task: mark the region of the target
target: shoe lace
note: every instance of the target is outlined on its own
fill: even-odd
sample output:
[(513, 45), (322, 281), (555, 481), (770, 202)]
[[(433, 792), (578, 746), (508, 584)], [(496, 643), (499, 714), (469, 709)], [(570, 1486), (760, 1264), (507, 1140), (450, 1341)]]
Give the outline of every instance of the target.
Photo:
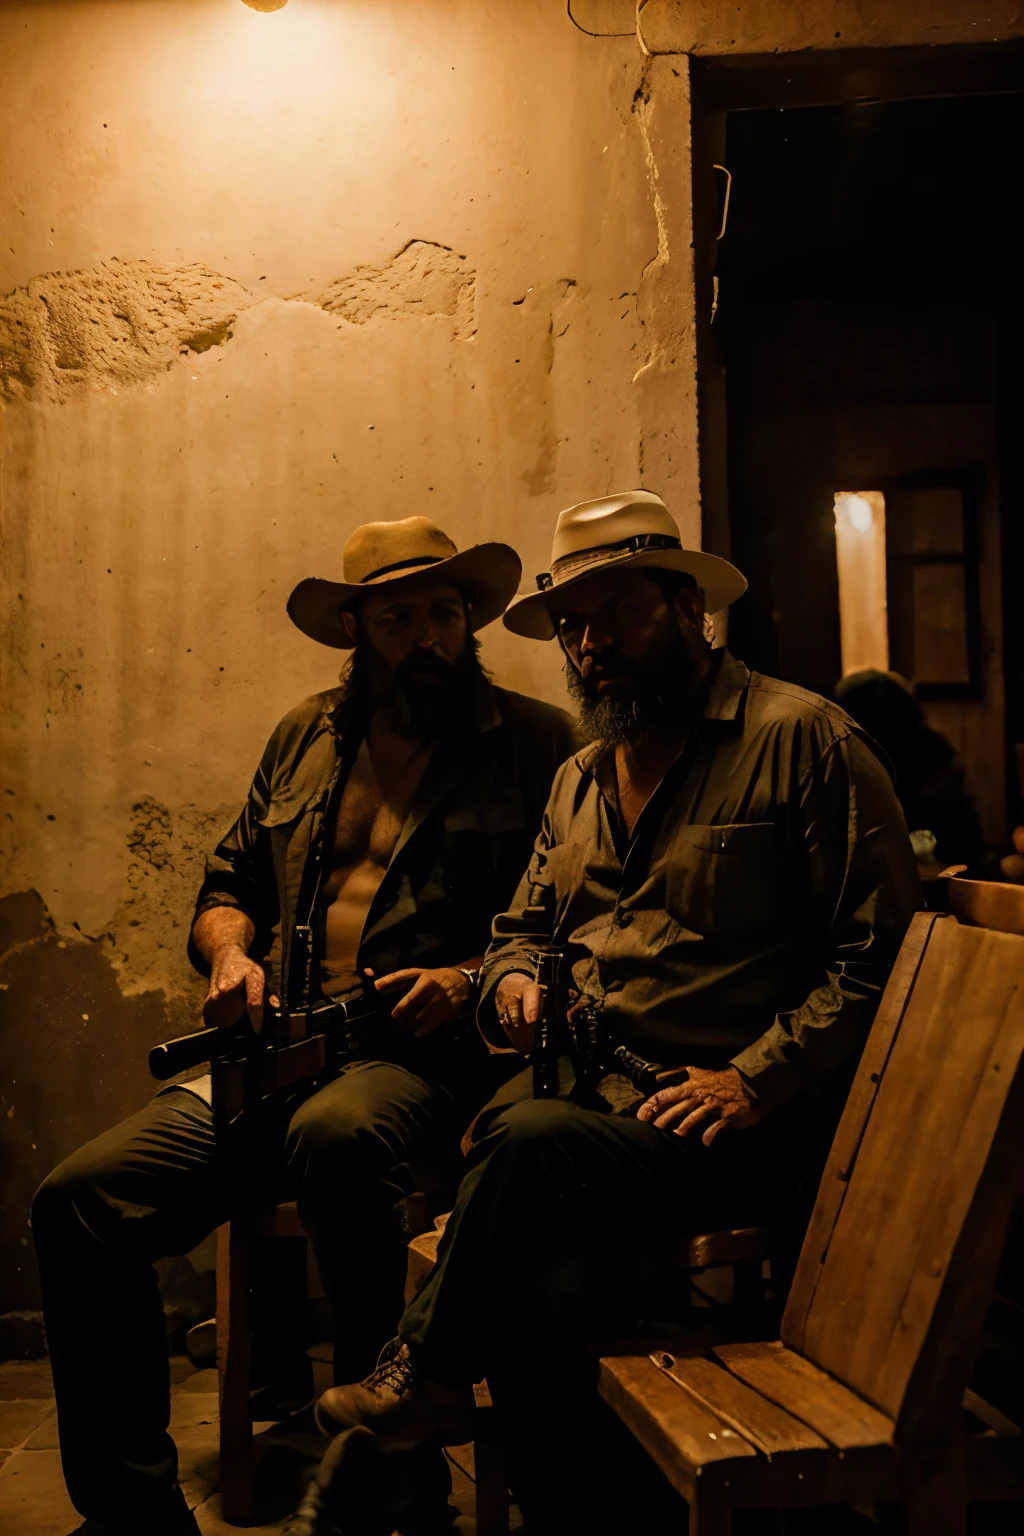
[(388, 1354), (387, 1348), (382, 1354), (378, 1365), (368, 1379), (367, 1385), (372, 1384), (376, 1387), (391, 1388), (398, 1395), (413, 1384), (415, 1377), (415, 1370), (407, 1356), (396, 1352)]

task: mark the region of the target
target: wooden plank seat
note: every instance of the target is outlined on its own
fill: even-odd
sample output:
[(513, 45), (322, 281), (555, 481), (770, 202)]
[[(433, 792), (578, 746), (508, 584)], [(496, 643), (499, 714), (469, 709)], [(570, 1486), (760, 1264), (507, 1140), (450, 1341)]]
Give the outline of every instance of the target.
[(1014, 932), (1001, 905), (999, 930), (935, 913), (915, 917), (885, 993), (828, 1160), (777, 1341), (717, 1346), (708, 1353), (607, 1356), (601, 1361), (600, 1392), (690, 1505), (690, 1536), (727, 1536), (735, 1507), (902, 1501), (914, 1536), (964, 1536), (967, 1499), (1024, 1497), (1024, 1438), (1007, 1418), (967, 1390), (1011, 1210), (1024, 1191), (1024, 928)]

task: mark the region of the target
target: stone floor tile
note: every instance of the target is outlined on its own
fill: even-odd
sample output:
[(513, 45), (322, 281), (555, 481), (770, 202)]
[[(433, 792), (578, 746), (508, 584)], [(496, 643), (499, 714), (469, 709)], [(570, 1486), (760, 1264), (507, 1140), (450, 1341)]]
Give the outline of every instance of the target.
[(57, 1449), (59, 1445), (57, 1426), (56, 1409), (52, 1406), (42, 1419), (25, 1444), (24, 1449), (28, 1451), (47, 1450)]
[(176, 1440), (181, 1433), (192, 1431), (201, 1427), (206, 1428), (212, 1443), (216, 1443), (219, 1413), (217, 1392), (193, 1393), (182, 1392), (174, 1395), (171, 1403), (170, 1432)]
[(172, 1396), (170, 1430), (178, 1449), (179, 1480), (191, 1507), (201, 1503), (216, 1489), (219, 1477), (218, 1450), (218, 1401), (216, 1393), (197, 1393), (181, 1392)]
[(171, 1356), (170, 1363), (170, 1376), (172, 1392), (179, 1389), (187, 1380), (196, 1374), (196, 1368), (187, 1356)]
[[(214, 1494), (195, 1509), (196, 1519), (204, 1536), (238, 1536), (238, 1527), (230, 1525), (224, 1521), (221, 1510), (220, 1494)], [(246, 1527), (247, 1536), (274, 1536), (281, 1531), (283, 1522), (256, 1527)]]
[(174, 1395), (194, 1393), (206, 1394), (211, 1392), (217, 1393), (219, 1384), (217, 1371), (213, 1368), (195, 1370), (178, 1384)]
[(0, 1363), (0, 1400), (23, 1400), (33, 1398), (52, 1398), (53, 1387), (49, 1361), (12, 1361)]
[(22, 1445), (33, 1433), (52, 1409), (52, 1399), (35, 1398), (21, 1401), (11, 1400), (0, 1400), (0, 1448), (12, 1450)]
[(81, 1518), (74, 1509), (66, 1492), (58, 1452), (54, 1450), (16, 1452), (0, 1470), (0, 1531), (14, 1533), (18, 1536), (65, 1536), (80, 1524)]

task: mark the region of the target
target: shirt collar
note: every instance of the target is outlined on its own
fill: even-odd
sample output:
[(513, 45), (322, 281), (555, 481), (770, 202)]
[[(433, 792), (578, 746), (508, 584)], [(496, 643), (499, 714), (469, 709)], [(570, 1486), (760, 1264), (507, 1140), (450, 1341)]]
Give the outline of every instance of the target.
[(750, 671), (744, 663), (731, 655), (726, 647), (719, 652), (720, 657), (707, 694), (703, 714), (703, 719), (721, 722), (735, 722), (740, 714), (750, 680)]

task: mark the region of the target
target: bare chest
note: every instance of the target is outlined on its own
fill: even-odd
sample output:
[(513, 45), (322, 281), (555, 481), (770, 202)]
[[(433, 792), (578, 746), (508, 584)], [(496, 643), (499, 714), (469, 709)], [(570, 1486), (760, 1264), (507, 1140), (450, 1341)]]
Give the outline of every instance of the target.
[(338, 810), (332, 848), (332, 869), (338, 872), (366, 862), (385, 869), (391, 859), (408, 815), (413, 796), (430, 756), (430, 749), (406, 742), (396, 746), (386, 742), (383, 750), (375, 751), (364, 741), (344, 789)]

